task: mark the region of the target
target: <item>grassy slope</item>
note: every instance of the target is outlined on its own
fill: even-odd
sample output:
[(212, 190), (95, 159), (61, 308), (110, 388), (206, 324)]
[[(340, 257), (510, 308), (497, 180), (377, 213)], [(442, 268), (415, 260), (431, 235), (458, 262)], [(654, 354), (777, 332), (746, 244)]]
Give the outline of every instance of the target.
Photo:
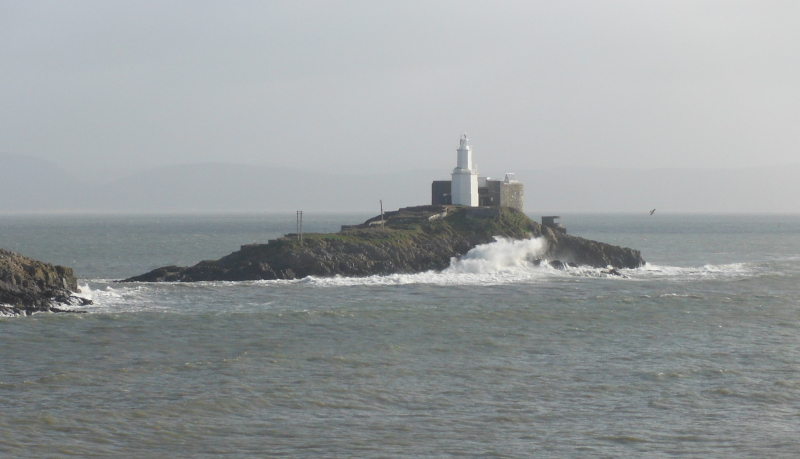
[(281, 279), (311, 276), (361, 276), (419, 272), (445, 269), (454, 257), (463, 255), (477, 245), (491, 242), (497, 237), (520, 239), (543, 236), (547, 239), (549, 251), (545, 258), (552, 259), (557, 258), (598, 267), (629, 267), (638, 266), (640, 259), (638, 252), (563, 234), (542, 227), (521, 212), (508, 208), (496, 209), (496, 215), (483, 217), (473, 216), (481, 210), (453, 207), (445, 217), (428, 220), (443, 210), (427, 206), (389, 213), (385, 227), (369, 224), (373, 219), (367, 221), (364, 225), (329, 234), (306, 233), (301, 241), (293, 237), (286, 237), (263, 244), (248, 245), (218, 260), (203, 261), (190, 268), (166, 267), (127, 280), (132, 281), (181, 281)]

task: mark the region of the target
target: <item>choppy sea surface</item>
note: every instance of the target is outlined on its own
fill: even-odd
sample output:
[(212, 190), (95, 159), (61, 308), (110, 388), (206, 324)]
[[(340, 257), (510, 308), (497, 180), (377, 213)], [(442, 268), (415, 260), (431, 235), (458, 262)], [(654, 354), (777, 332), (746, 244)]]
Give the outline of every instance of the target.
[[(563, 271), (527, 264), (525, 255), (541, 250), (541, 241), (498, 242), (477, 248), (443, 272), (357, 278), (312, 278), (295, 281), (209, 282), (190, 284), (120, 284), (112, 281), (168, 264), (186, 265), (226, 255), (243, 244), (266, 240), (295, 230), (295, 215), (101, 216), (32, 215), (0, 216), (0, 246), (38, 259), (74, 267), (84, 295), (95, 302), (81, 314), (51, 314), (0, 318), (0, 457), (251, 457), (274, 456), (307, 457), (800, 457), (800, 215), (638, 215), (565, 215), (564, 222), (571, 234), (640, 249), (648, 266), (611, 277), (596, 269), (578, 268)], [(306, 216), (304, 230), (330, 232), (370, 216), (362, 214)]]

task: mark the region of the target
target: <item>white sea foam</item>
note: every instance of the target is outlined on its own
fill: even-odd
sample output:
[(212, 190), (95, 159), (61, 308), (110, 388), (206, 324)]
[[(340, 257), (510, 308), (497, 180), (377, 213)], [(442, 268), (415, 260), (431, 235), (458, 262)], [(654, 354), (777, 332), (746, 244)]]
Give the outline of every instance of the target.
[(610, 273), (608, 269), (583, 266), (554, 269), (545, 261), (539, 265), (532, 261), (542, 257), (547, 249), (546, 240), (539, 238), (523, 240), (512, 240), (497, 238), (495, 242), (479, 245), (460, 258), (453, 258), (449, 267), (441, 272), (431, 271), (415, 274), (398, 274), (360, 278), (344, 277), (322, 278), (309, 277), (298, 282), (318, 286), (387, 285), (422, 284), (449, 285), (491, 285), (526, 282), (536, 282), (564, 278), (603, 278), (611, 280), (640, 280), (671, 279), (685, 281), (748, 276), (756, 274), (756, 270), (752, 266), (742, 263), (715, 265), (708, 264), (701, 267), (679, 267), (649, 264), (637, 269), (617, 269), (618, 276)]
[(81, 292), (75, 295), (92, 301), (92, 305), (73, 307), (69, 309), (91, 312), (129, 312), (158, 309), (153, 307), (152, 300), (153, 289), (146, 285), (138, 284), (123, 284), (113, 287), (106, 284), (107, 280), (98, 279), (91, 282), (97, 287), (93, 289), (89, 283), (79, 285)]
[(536, 267), (532, 261), (542, 256), (546, 250), (546, 241), (542, 238), (537, 238), (522, 240), (513, 240), (497, 237), (494, 242), (478, 245), (460, 258), (452, 257), (450, 266), (441, 272), (431, 271), (414, 274), (397, 274), (360, 278), (344, 277), (320, 278), (310, 277), (300, 281), (304, 283), (319, 286), (375, 285), (433, 284), (440, 285), (487, 285), (535, 281), (556, 272), (546, 264)]
[(386, 286), (419, 284), (442, 285), (495, 285), (544, 282), (573, 278), (602, 278), (611, 281), (632, 281), (667, 280), (687, 281), (737, 277), (754, 275), (757, 271), (752, 266), (741, 263), (695, 267), (679, 267), (649, 264), (637, 269), (618, 269), (619, 275), (612, 275), (609, 270), (584, 266), (555, 269), (545, 261), (540, 263), (533, 262), (542, 258), (548, 248), (544, 238), (517, 240), (498, 238), (493, 242), (476, 246), (461, 258), (452, 258), (450, 266), (441, 272), (431, 271), (413, 274), (378, 275), (366, 277), (309, 277), (298, 280), (283, 280), (232, 282), (228, 281), (185, 283), (159, 283), (111, 284), (108, 280), (99, 279), (92, 281), (94, 288), (88, 284), (81, 285), (81, 296), (93, 301), (94, 305), (78, 308), (92, 312), (156, 310), (168, 310), (176, 292), (193, 295), (202, 290), (221, 292), (234, 288), (258, 287), (277, 288), (293, 286), (302, 287)]
[(736, 263), (717, 265), (707, 264), (701, 267), (681, 267), (658, 265), (647, 263), (643, 267), (633, 270), (626, 270), (626, 272), (636, 279), (656, 279), (663, 278), (667, 279), (672, 278), (681, 280), (723, 278), (748, 276), (757, 274), (757, 270), (754, 266), (743, 263)]
[(491, 272), (508, 272), (522, 270), (529, 270), (532, 266), (531, 261), (541, 257), (545, 252), (547, 248), (546, 240), (542, 238), (535, 238), (523, 240), (511, 240), (503, 238), (497, 238), (494, 242), (476, 246), (459, 259), (455, 258), (451, 259), (451, 266), (444, 271), (448, 273), (468, 273), (479, 274)]

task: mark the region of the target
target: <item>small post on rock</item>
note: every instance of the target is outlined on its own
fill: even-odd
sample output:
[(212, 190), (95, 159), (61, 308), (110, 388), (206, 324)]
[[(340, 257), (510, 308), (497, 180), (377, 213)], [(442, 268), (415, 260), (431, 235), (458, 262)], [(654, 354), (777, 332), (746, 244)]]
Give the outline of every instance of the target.
[(297, 211), (297, 237), (300, 242), (302, 242), (302, 235), (303, 215), (303, 211)]

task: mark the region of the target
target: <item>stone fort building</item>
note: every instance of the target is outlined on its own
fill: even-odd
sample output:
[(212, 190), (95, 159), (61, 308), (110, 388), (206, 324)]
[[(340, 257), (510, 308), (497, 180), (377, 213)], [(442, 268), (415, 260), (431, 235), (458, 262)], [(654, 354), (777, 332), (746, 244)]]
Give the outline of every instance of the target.
[(514, 174), (510, 173), (506, 174), (504, 179), (498, 180), (487, 177), (478, 177), (477, 168), (472, 163), (472, 150), (468, 143), (467, 135), (463, 134), (460, 140), (460, 145), (457, 151), (457, 166), (452, 170), (451, 180), (432, 181), (432, 197), (431, 204), (436, 205), (461, 205), (471, 207), (511, 207), (522, 211), (524, 202), (524, 188), (521, 182), (514, 180)]

